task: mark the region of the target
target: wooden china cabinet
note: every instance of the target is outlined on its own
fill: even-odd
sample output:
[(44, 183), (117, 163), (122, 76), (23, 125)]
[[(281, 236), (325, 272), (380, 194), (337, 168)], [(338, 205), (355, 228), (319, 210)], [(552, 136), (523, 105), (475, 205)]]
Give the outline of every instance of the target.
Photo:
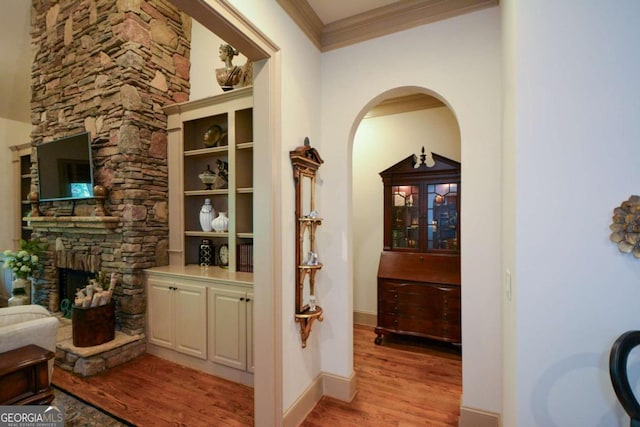
[(415, 155), (410, 156), (380, 173), (384, 186), (384, 245), (379, 264), (378, 275), (378, 317), (375, 344), (381, 344), (383, 335), (389, 333), (419, 336), (454, 343), (461, 342), (460, 263), (460, 163), (432, 152), (433, 164), (427, 165), (424, 147), (419, 162)]

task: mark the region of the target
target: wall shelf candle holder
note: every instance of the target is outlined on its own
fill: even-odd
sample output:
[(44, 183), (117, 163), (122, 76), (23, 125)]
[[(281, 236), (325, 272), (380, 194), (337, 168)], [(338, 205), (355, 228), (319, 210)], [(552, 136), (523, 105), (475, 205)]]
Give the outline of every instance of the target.
[[(295, 295), (296, 305), (295, 320), (300, 326), (302, 348), (306, 348), (312, 325), (315, 320), (323, 321), (323, 309), (316, 304), (315, 277), (324, 265), (319, 262), (315, 246), (315, 234), (322, 221), (318, 216), (315, 207), (315, 186), (317, 170), (323, 162), (316, 149), (312, 148), (309, 143), (309, 139), (305, 137), (305, 144), (289, 152), (292, 165), (295, 188), (296, 242), (296, 282)], [(304, 295), (309, 295), (306, 301)]]

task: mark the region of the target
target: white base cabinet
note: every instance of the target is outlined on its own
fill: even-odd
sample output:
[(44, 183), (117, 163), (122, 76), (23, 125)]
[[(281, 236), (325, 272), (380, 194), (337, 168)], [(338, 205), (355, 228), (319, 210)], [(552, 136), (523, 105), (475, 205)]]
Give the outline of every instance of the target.
[(209, 289), (208, 327), (209, 335), (209, 359), (214, 362), (238, 369), (253, 372), (252, 341), (252, 302), (253, 294), (248, 292), (227, 287), (216, 286)]
[(147, 322), (148, 352), (179, 363), (235, 381), (251, 385), (254, 370), (253, 357), (253, 293), (251, 273), (235, 272), (217, 267), (203, 268), (191, 266), (166, 266), (146, 270), (148, 299)]
[(148, 309), (149, 323), (148, 338), (149, 342), (161, 346), (174, 349), (180, 352), (203, 359), (207, 359), (206, 332), (203, 326), (206, 321), (206, 287), (202, 286), (154, 279), (150, 279), (148, 283)]

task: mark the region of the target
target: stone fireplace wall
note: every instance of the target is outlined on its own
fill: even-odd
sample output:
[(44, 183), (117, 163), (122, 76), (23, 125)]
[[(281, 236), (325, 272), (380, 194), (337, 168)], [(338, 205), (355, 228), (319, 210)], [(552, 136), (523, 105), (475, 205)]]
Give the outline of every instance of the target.
[[(143, 269), (168, 263), (168, 188), (166, 118), (162, 108), (167, 105), (188, 100), (189, 83), (191, 19), (165, 0), (32, 0), (32, 45), (33, 51), (31, 116), (33, 127), (31, 138), (34, 145), (87, 130), (91, 133), (95, 183), (108, 189), (105, 221), (84, 221), (93, 215), (94, 200), (77, 202), (73, 209), (70, 202), (44, 202), (39, 205), (41, 215), (57, 219), (49, 222), (31, 222), (34, 229), (33, 237), (47, 243), (43, 275), (36, 280), (36, 302), (57, 310), (57, 267), (67, 267), (118, 273), (116, 296), (119, 324), (122, 331), (131, 335), (144, 332), (145, 296), (143, 282)], [(37, 190), (34, 149), (32, 173), (33, 190)]]

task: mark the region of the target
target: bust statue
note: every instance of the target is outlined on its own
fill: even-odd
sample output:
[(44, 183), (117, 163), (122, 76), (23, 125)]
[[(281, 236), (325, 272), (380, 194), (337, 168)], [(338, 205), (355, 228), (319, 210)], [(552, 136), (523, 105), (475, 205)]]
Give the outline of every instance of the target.
[(232, 90), (240, 81), (243, 73), (241, 68), (232, 64), (233, 57), (239, 54), (238, 51), (228, 44), (221, 44), (219, 50), (219, 58), (225, 63), (225, 67), (216, 69), (216, 78), (218, 83), (224, 91)]

